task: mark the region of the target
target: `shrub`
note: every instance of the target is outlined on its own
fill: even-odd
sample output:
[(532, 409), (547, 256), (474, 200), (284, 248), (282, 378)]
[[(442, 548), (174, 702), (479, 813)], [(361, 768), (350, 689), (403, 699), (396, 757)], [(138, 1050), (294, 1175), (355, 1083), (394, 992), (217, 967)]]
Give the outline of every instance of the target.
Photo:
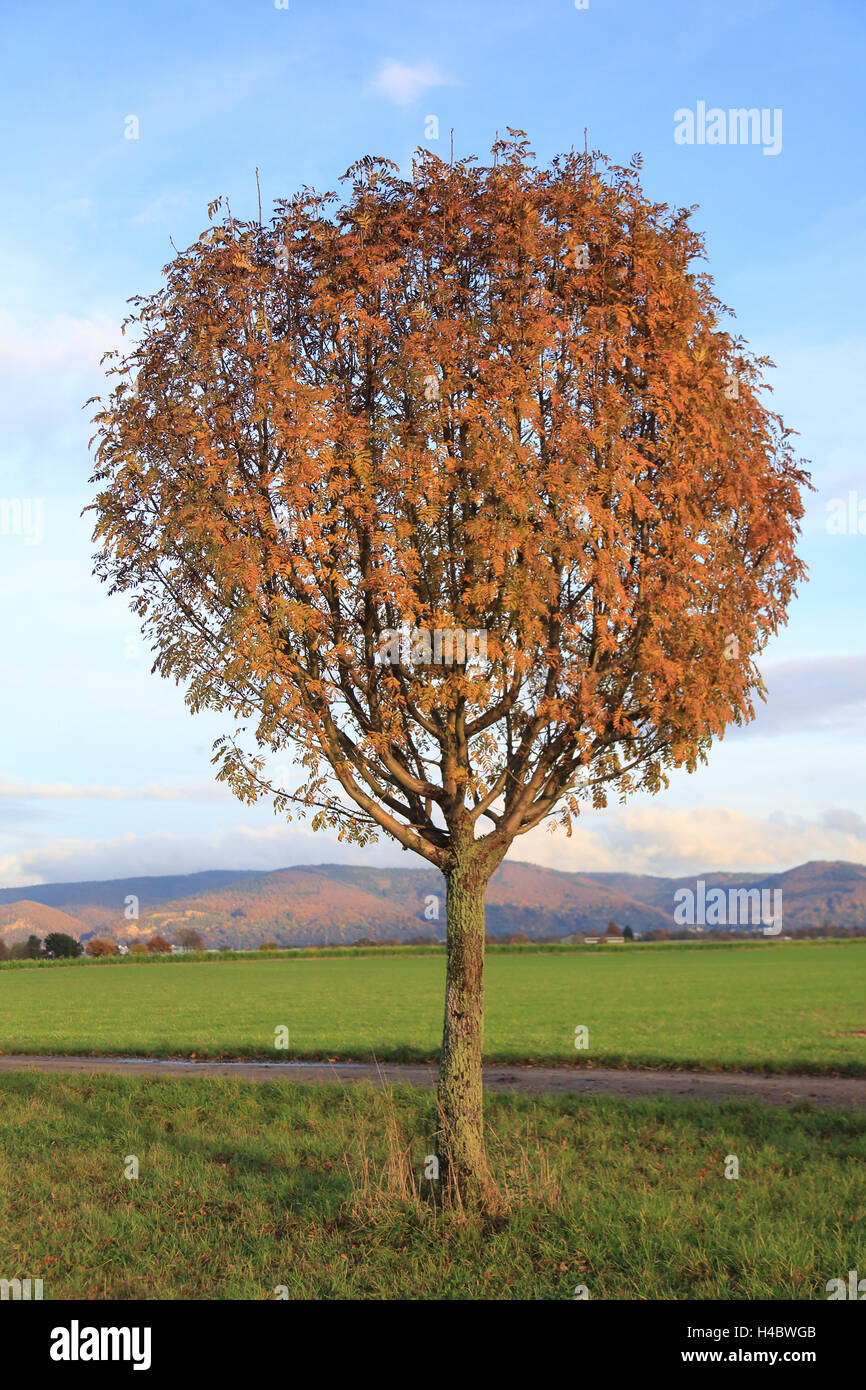
[(46, 954), (54, 958), (73, 957), (79, 956), (84, 952), (81, 942), (68, 934), (57, 932), (52, 932), (45, 938), (44, 947)]
[(188, 951), (199, 951), (204, 949), (204, 942), (200, 933), (196, 930), (192, 928), (183, 928), (177, 934), (177, 940), (179, 945)]
[(156, 954), (170, 954), (171, 950), (171, 943), (157, 933), (146, 945), (146, 948), (149, 953)]
[(115, 955), (119, 952), (116, 943), (112, 940), (95, 938), (87, 942), (86, 949), (86, 954), (93, 957), (103, 957)]

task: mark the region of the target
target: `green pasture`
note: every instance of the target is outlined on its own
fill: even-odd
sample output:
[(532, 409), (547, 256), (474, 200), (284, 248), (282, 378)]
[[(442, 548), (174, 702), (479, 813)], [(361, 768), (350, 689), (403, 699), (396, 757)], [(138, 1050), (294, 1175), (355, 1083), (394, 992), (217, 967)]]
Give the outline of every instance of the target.
[[(659, 950), (634, 946), (548, 953), (529, 949), (490, 953), (486, 965), (486, 1056), (489, 1061), (660, 1066), (863, 1074), (866, 1069), (866, 945), (853, 941), (756, 948)], [(204, 1056), (410, 1060), (436, 1059), (441, 1033), (445, 954), (379, 955), (374, 951), (332, 957), (300, 954), (284, 958), (62, 968), (0, 969), (0, 1051)], [(575, 1029), (588, 1029), (588, 1048), (577, 1050)], [(288, 1050), (275, 1048), (279, 1028), (288, 1029)]]
[[(503, 1215), (462, 1221), (431, 1203), (423, 1166), (433, 1145), (434, 1099), (421, 1089), (257, 1084), (201, 1078), (72, 1077), (21, 1072), (0, 1075), (0, 1254), (4, 1278), (42, 1278), (44, 1299), (502, 1299), (559, 1300), (588, 1299), (827, 1299), (827, 1281), (866, 1267), (866, 1120), (858, 1113), (749, 1104), (494, 1095), (486, 1103), (492, 1171), (510, 1204)], [(736, 1156), (739, 1178), (724, 1176)]]

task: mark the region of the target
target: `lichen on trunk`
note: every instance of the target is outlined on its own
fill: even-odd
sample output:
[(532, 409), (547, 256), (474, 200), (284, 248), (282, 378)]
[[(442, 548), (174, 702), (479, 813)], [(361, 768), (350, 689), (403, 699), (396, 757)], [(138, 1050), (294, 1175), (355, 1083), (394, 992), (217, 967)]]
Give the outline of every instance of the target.
[(483, 1116), (483, 982), (485, 927), (484, 907), (487, 877), (478, 863), (458, 862), (446, 876), (447, 958), (445, 1011), (438, 1094), (440, 1178), (444, 1195), (465, 1207), (486, 1201), (492, 1187), (485, 1152)]

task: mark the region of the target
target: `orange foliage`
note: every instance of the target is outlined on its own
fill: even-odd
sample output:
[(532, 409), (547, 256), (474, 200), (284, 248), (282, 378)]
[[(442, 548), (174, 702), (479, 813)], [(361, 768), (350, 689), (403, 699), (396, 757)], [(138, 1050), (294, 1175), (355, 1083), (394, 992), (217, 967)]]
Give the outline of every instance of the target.
[[(648, 201), (639, 185), (639, 161), (620, 169), (597, 155), (572, 152), (539, 169), (519, 132), (509, 132), (486, 167), (419, 154), (413, 181), (402, 180), (387, 160), (363, 159), (348, 172), (346, 197), (305, 193), (279, 206), (271, 223), (216, 222), (167, 267), (164, 289), (134, 302), (135, 345), (110, 368), (120, 378), (97, 415), (97, 573), (131, 597), (162, 674), (184, 682), (190, 707), (227, 710), (252, 728), (216, 745), (217, 773), (247, 802), (268, 794), (287, 816), (297, 806), (363, 844), (380, 828), (448, 873), (470, 851), (488, 875), (516, 837), (554, 814), (568, 825), (583, 801), (663, 786), (669, 767), (695, 767), (727, 724), (750, 718), (761, 680), (754, 660), (781, 621), (802, 567), (794, 551), (807, 476), (791, 452), (786, 428), (761, 400), (763, 360), (725, 329), (709, 276), (694, 267), (704, 248), (686, 212)], [(402, 629), (487, 634), (483, 662), (381, 661), (389, 634)], [(304, 771), (294, 792), (268, 780), (268, 759), (298, 752)]]
[(149, 953), (158, 954), (167, 954), (171, 952), (171, 943), (161, 936), (157, 934), (146, 943), (146, 949)]
[(86, 948), (86, 953), (91, 956), (100, 957), (114, 955), (118, 953), (118, 949), (116, 944), (113, 940), (94, 938), (87, 942)]

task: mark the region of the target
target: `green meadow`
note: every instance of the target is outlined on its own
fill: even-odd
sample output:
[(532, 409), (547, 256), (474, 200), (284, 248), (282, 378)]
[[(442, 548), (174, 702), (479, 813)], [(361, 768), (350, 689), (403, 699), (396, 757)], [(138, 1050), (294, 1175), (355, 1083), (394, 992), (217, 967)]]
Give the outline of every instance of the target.
[[(866, 1072), (866, 944), (851, 941), (757, 947), (661, 949), (630, 946), (550, 952), (528, 949), (490, 952), (486, 966), (486, 1056), (489, 1061), (820, 1072), (857, 1075)], [(12, 969), (0, 966), (0, 1051), (46, 1053), (364, 1060), (436, 1060), (440, 1039), (445, 962), (443, 953), (358, 952), (339, 955), (298, 954), (281, 958), (216, 959)], [(575, 1029), (588, 1028), (588, 1048), (575, 1049)], [(288, 1050), (274, 1048), (278, 1028), (288, 1029)]]
[[(65, 1076), (18, 1072), (0, 1075), (0, 1243), (4, 1277), (42, 1278), (45, 1299), (535, 1299), (827, 1299), (826, 1283), (866, 1261), (866, 1118), (855, 1113), (750, 1104), (492, 1095), (486, 1105), (492, 1170), (508, 1204), (497, 1216), (463, 1219), (431, 1202), (423, 1166), (433, 1146), (434, 1099), (420, 1089), (292, 1085), (281, 1081), (252, 1085), (232, 1080)], [(732, 1154), (739, 1162), (739, 1178), (724, 1176)]]

